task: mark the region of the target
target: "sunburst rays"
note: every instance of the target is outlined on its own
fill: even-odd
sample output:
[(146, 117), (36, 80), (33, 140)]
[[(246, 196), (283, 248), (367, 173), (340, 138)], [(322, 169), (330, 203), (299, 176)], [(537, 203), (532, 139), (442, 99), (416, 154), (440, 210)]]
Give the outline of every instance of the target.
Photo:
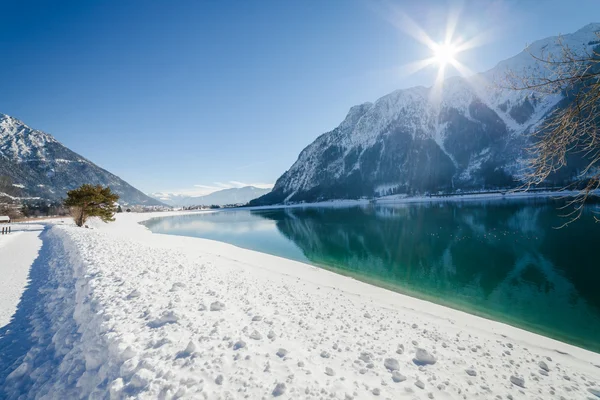
[(437, 67), (434, 84), (431, 93), (432, 101), (437, 102), (441, 100), (444, 81), (451, 68), (460, 75), (473, 80), (474, 72), (460, 61), (462, 53), (482, 45), (489, 39), (489, 35), (485, 32), (466, 38), (460, 34), (460, 21), (461, 11), (459, 7), (450, 10), (447, 15), (444, 37), (437, 41), (418, 23), (397, 7), (392, 7), (386, 11), (386, 19), (392, 23), (395, 27), (425, 46), (432, 54), (428, 57), (403, 65), (401, 70), (408, 75), (413, 74), (425, 69)]

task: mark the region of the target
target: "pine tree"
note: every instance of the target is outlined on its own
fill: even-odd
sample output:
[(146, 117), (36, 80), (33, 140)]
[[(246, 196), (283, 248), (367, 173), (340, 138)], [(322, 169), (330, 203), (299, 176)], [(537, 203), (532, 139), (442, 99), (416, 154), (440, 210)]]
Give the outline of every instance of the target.
[(119, 196), (111, 191), (109, 187), (103, 187), (99, 185), (94, 186), (89, 184), (85, 184), (77, 189), (67, 192), (67, 198), (64, 202), (65, 206), (70, 208), (73, 217), (77, 226), (81, 227), (86, 221), (88, 217), (94, 216), (98, 216), (102, 221), (107, 222), (114, 221), (114, 214), (117, 209), (115, 202), (118, 200)]

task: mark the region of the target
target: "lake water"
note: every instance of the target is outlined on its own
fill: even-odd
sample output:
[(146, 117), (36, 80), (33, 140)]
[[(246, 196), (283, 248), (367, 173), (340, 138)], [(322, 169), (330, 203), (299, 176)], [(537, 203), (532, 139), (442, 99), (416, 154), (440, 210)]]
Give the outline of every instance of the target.
[(546, 200), (505, 200), (484, 202), (380, 205), (368, 205), (344, 208), (324, 207), (259, 210), (232, 210), (215, 213), (156, 218), (144, 223), (152, 232), (207, 238), (319, 266), (400, 292), (503, 322), (553, 337), (600, 353), (600, 258), (597, 251), (600, 244), (600, 223), (595, 223), (591, 207), (587, 208), (582, 218), (565, 228), (557, 229), (565, 220), (559, 217), (558, 202)]

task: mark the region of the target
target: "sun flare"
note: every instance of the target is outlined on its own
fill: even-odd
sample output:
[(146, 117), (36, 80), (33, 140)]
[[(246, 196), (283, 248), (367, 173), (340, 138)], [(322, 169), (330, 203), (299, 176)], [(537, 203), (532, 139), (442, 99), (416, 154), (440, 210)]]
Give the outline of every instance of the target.
[(427, 69), (433, 69), (437, 70), (430, 97), (435, 101), (439, 100), (442, 93), (446, 75), (458, 75), (469, 78), (469, 82), (481, 81), (474, 76), (474, 72), (462, 62), (463, 53), (480, 46), (491, 39), (490, 31), (483, 31), (467, 36), (460, 32), (459, 19), (462, 8), (453, 9), (449, 11), (444, 32), (436, 32), (437, 42), (433, 37), (432, 32), (428, 32), (400, 9), (392, 7), (389, 13), (391, 23), (408, 35), (425, 46), (429, 53), (428, 57), (410, 62), (402, 66), (401, 73), (408, 75)]
[(458, 51), (457, 47), (451, 43), (447, 43), (436, 44), (432, 46), (434, 62), (443, 67), (448, 64), (456, 64), (456, 55)]

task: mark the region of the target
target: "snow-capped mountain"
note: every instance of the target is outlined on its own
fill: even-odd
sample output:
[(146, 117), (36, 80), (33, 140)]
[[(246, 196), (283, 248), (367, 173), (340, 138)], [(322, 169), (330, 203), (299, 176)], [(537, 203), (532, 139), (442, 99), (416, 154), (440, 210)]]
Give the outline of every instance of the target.
[(156, 193), (152, 194), (153, 197), (168, 205), (186, 207), (190, 206), (211, 205), (245, 204), (252, 200), (268, 193), (272, 190), (270, 189), (259, 188), (252, 186), (244, 186), (246, 187), (224, 189), (202, 196), (191, 196), (179, 194), (165, 193)]
[[(506, 77), (508, 71), (524, 76), (544, 74), (544, 68), (531, 56), (559, 52), (558, 37), (551, 37), (535, 42), (517, 56), (501, 62), (491, 70), (468, 78), (452, 77), (445, 80), (440, 88), (417, 87), (395, 91), (375, 101), (352, 107), (345, 119), (337, 128), (320, 136), (300, 153), (297, 161), (277, 181), (272, 192), (252, 202), (253, 205), (346, 198), (370, 197), (396, 193), (418, 193), (510, 187), (517, 186), (528, 154), (526, 150), (530, 140), (530, 132), (547, 117), (549, 112), (567, 101), (559, 95), (544, 96), (540, 93), (502, 89), (498, 83)], [(595, 23), (586, 26), (575, 33), (562, 36), (562, 42), (577, 53), (589, 51), (599, 44), (596, 32), (600, 31), (600, 24)], [(565, 183), (573, 174), (573, 170), (565, 170), (554, 177), (554, 183)]]
[(22, 196), (57, 200), (64, 197), (67, 191), (76, 188), (85, 183), (107, 185), (120, 196), (119, 202), (123, 204), (150, 205), (162, 205), (162, 203), (146, 195), (118, 177), (101, 168), (64, 146), (49, 134), (29, 127), (19, 120), (4, 114), (0, 114), (0, 176), (8, 176), (12, 181), (14, 187), (19, 188)]

